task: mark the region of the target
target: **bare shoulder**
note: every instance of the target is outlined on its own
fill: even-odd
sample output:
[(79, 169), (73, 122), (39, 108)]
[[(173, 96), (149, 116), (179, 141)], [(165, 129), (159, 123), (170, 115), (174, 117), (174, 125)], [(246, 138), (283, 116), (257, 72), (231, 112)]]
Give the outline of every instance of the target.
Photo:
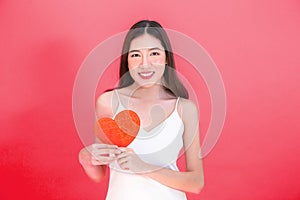
[(114, 106), (113, 99), (114, 101), (114, 90), (103, 93), (99, 96), (96, 101), (96, 107), (95, 109), (97, 117), (105, 117), (103, 116), (111, 117), (113, 112)]
[(107, 103), (111, 102), (113, 95), (113, 90), (111, 91), (109, 91), (101, 94), (97, 99), (96, 104), (100, 106), (101, 105), (107, 105)]
[(198, 116), (198, 109), (196, 104), (192, 101), (188, 99), (181, 98), (179, 99), (178, 108), (179, 110), (181, 115), (183, 116), (188, 114), (189, 115), (193, 115), (194, 117)]
[(196, 120), (198, 120), (198, 109), (195, 103), (192, 101), (188, 99), (182, 98), (179, 99), (178, 107), (178, 111), (180, 115), (181, 116), (184, 123), (187, 122), (191, 121), (191, 119)]
[(180, 98), (181, 101), (179, 102), (178, 106), (180, 109), (182, 113), (181, 115), (182, 121), (184, 125), (184, 134), (183, 138), (184, 140), (185, 148), (191, 146), (192, 143), (199, 145), (199, 142), (194, 143), (196, 142), (194, 141), (199, 141), (199, 121), (198, 110), (197, 106), (193, 101), (186, 99)]

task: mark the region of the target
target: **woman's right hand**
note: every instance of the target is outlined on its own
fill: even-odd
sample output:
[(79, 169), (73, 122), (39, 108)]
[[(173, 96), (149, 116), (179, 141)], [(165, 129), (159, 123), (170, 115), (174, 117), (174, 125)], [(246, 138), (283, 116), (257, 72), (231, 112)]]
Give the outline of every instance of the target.
[(82, 149), (79, 154), (79, 160), (82, 165), (95, 165), (93, 166), (100, 165), (107, 165), (109, 164), (116, 159), (116, 156), (122, 152), (118, 149), (118, 146), (114, 145), (99, 143), (95, 143), (93, 144), (88, 146)]

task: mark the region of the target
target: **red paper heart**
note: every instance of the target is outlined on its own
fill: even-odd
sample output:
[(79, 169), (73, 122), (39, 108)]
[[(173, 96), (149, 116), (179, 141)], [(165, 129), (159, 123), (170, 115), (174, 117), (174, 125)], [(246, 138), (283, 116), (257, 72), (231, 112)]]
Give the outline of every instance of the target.
[(140, 120), (138, 116), (134, 111), (130, 110), (124, 110), (119, 113), (116, 116), (114, 120), (110, 118), (106, 117), (107, 118), (100, 118), (96, 124), (96, 135), (102, 142), (107, 143), (114, 144), (121, 147), (125, 147), (129, 145), (135, 138), (138, 132), (139, 132), (140, 124)]

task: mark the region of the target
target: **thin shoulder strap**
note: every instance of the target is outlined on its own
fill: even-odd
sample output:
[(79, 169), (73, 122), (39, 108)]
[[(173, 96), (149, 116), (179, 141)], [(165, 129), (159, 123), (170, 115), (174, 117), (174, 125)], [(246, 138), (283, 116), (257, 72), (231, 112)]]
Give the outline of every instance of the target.
[(116, 94), (118, 102), (117, 101), (118, 105), (117, 103), (118, 107), (117, 105), (116, 110), (113, 111), (113, 120), (117, 114), (119, 109), (120, 109), (120, 103), (121, 105), (120, 100), (120, 99), (117, 89), (115, 89), (114, 92)]
[(180, 97), (178, 97), (176, 101), (175, 109), (176, 108), (177, 110), (179, 99)]
[(116, 94), (118, 99), (118, 103), (120, 103), (120, 99), (117, 89), (114, 90)]

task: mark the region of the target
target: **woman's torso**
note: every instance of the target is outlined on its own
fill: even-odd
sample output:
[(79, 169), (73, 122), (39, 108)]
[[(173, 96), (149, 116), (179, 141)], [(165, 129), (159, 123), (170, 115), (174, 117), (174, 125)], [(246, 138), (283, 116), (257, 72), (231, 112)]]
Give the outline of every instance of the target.
[[(158, 169), (162, 167), (168, 168), (175, 171), (179, 171), (176, 162), (183, 145), (182, 134), (183, 136), (184, 126), (177, 109), (179, 98), (177, 98), (172, 112), (160, 123), (149, 131), (147, 131), (143, 128), (140, 129), (135, 139), (128, 146), (128, 148), (132, 148), (137, 155), (144, 161), (153, 165), (158, 166)], [(110, 181), (106, 200), (116, 200), (120, 199), (124, 200), (147, 199), (163, 200), (167, 199), (182, 200), (186, 199), (185, 193), (181, 191), (173, 189), (158, 182), (142, 175), (138, 175), (121, 169), (116, 162), (110, 163)], [(114, 119), (115, 115), (123, 110), (127, 109), (122, 103), (120, 96), (116, 90), (115, 91), (118, 101), (118, 107), (113, 117)]]

